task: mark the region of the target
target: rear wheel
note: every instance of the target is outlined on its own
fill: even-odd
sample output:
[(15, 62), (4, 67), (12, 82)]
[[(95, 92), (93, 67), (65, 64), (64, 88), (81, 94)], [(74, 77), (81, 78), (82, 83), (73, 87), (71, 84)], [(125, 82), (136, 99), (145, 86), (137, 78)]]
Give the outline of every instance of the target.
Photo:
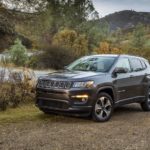
[(149, 88), (146, 99), (145, 101), (141, 103), (141, 106), (144, 111), (150, 111), (150, 90)]
[(110, 95), (106, 93), (100, 93), (98, 96), (98, 97), (95, 103), (93, 108), (92, 117), (95, 121), (102, 122), (108, 121), (110, 119), (113, 112), (113, 103), (112, 99)]

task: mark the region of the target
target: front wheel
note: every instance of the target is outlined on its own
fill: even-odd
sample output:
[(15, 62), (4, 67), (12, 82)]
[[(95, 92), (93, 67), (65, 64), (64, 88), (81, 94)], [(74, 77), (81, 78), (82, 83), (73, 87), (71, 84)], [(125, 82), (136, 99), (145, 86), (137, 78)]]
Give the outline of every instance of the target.
[(146, 99), (145, 101), (141, 103), (141, 106), (144, 111), (150, 111), (150, 90), (149, 88)]
[(110, 95), (106, 93), (100, 93), (98, 96), (98, 97), (94, 105), (93, 109), (92, 116), (95, 121), (102, 122), (108, 121), (110, 119), (113, 112), (113, 103), (112, 99)]

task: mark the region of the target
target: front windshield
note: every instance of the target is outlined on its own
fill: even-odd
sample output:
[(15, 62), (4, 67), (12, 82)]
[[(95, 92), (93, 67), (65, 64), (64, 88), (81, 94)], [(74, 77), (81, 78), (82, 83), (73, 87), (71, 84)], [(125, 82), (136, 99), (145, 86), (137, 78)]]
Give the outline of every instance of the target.
[(116, 58), (117, 57), (107, 56), (86, 56), (88, 57), (84, 57), (77, 60), (68, 66), (66, 69), (73, 71), (86, 71), (101, 72), (108, 72), (112, 66)]

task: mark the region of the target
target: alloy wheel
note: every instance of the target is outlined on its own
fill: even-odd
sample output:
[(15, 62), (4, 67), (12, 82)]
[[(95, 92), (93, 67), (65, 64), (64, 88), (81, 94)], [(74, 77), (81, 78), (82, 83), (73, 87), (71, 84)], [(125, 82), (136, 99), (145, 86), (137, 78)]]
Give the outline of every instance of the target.
[(110, 99), (107, 97), (103, 96), (101, 97), (97, 100), (97, 101), (95, 105), (95, 113), (97, 117), (101, 120), (104, 120), (109, 117), (111, 113), (112, 105)]

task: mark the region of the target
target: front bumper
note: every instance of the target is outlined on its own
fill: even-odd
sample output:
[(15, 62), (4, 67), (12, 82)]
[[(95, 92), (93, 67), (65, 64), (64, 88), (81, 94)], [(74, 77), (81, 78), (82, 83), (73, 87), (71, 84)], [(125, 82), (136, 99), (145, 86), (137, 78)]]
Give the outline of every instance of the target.
[[(87, 116), (91, 114), (93, 104), (95, 97), (95, 90), (93, 89), (79, 89), (61, 90), (54, 90), (37, 88), (36, 105), (40, 110), (45, 111), (45, 110), (49, 112), (60, 113), (71, 114), (81, 116)], [(74, 98), (74, 96), (79, 95), (86, 95), (84, 94), (88, 95), (88, 99), (87, 99), (83, 101), (80, 99)]]

